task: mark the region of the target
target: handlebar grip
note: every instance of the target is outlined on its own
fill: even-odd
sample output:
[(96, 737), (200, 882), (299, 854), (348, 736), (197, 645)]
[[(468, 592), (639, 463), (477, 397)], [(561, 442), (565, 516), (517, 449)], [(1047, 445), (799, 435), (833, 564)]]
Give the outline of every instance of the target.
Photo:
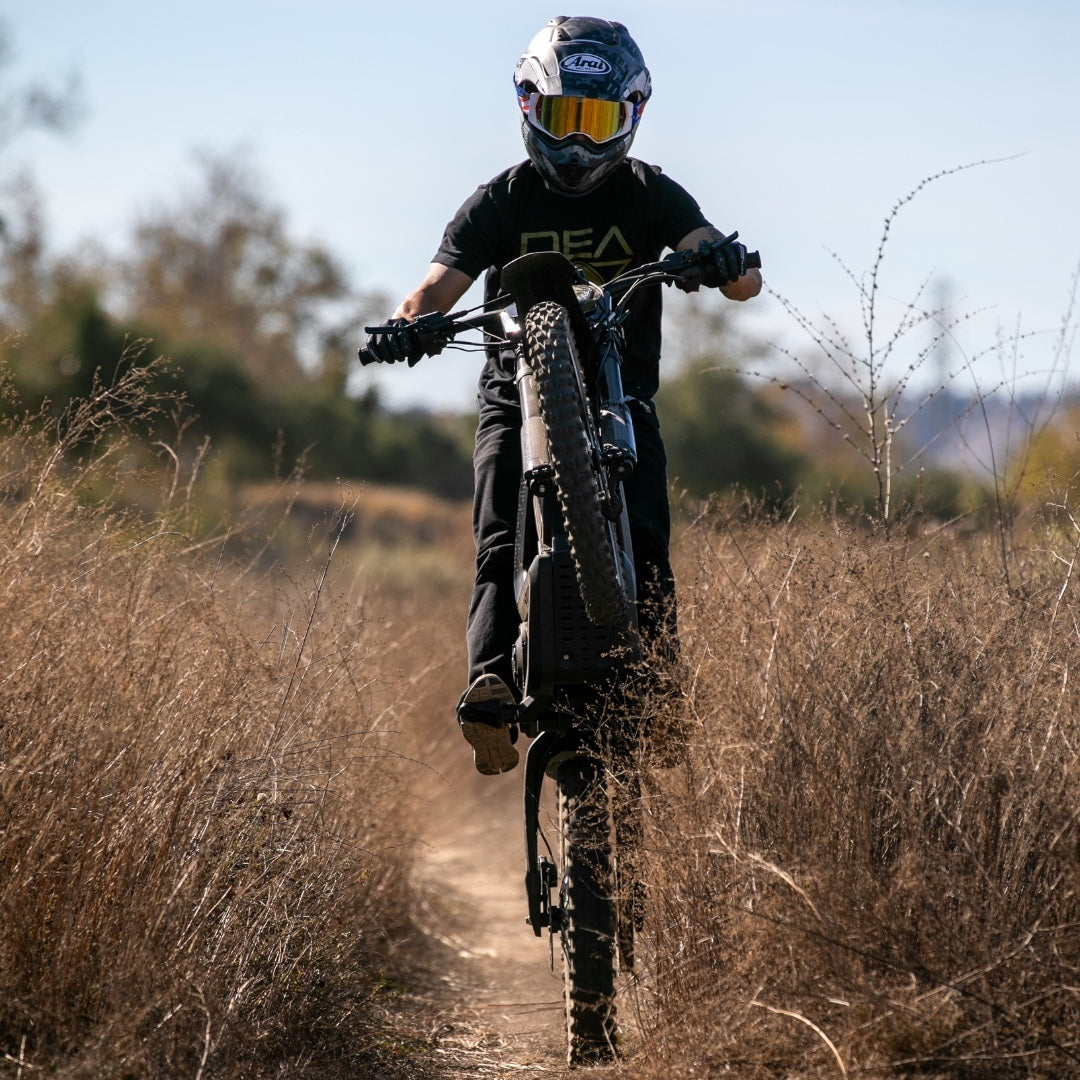
[(378, 362), (376, 358), (365, 345), (358, 349), (358, 355), (359, 361), (362, 366), (366, 366)]
[(758, 251), (752, 251), (747, 253), (746, 262), (746, 269), (760, 269), (762, 265), (760, 254)]

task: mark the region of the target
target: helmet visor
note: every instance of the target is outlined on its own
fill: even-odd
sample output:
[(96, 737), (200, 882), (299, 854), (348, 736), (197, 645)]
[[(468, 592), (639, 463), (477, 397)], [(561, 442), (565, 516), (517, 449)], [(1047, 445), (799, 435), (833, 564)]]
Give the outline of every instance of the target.
[(531, 124), (555, 139), (562, 139), (579, 133), (598, 143), (607, 142), (624, 134), (632, 128), (638, 111), (632, 102), (569, 96), (550, 96), (534, 93), (521, 96), (521, 104)]

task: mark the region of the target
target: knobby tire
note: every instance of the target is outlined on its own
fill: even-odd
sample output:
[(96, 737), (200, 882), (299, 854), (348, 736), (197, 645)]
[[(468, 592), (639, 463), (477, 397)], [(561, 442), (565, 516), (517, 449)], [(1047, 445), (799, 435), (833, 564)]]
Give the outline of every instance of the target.
[(621, 579), (609, 525), (602, 511), (588, 434), (587, 405), (577, 373), (579, 369), (573, 336), (566, 309), (556, 303), (547, 301), (534, 305), (527, 314), (525, 325), (526, 347), (533, 369), (560, 504), (575, 565), (581, 595), (588, 617), (599, 626), (616, 627), (627, 623), (629, 604)]
[(614, 1059), (617, 1032), (615, 998), (616, 932), (609, 804), (604, 763), (598, 757), (580, 754), (560, 764), (556, 774), (562, 854), (562, 872), (560, 904), (568, 1055), (569, 1065), (595, 1064)]

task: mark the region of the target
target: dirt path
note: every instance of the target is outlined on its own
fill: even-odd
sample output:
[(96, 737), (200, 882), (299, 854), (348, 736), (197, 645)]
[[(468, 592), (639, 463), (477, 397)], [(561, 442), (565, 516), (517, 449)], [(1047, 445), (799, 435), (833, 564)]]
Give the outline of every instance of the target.
[(525, 922), (524, 863), (521, 817), (521, 768), (503, 777), (485, 778), (462, 775), (441, 781), (433, 797), (425, 801), (421, 829), (425, 845), (415, 879), (433, 959), (423, 997), (438, 1020), (434, 1037), (448, 1077), (549, 1077), (565, 1075), (561, 971), (550, 972), (548, 938), (537, 939)]
[[(420, 648), (402, 697), (403, 750), (416, 766), (407, 773), (409, 828), (421, 840), (412, 881), (421, 912), (423, 983), (417, 987), (419, 1010), (427, 1026), (421, 1033), (424, 1046), (433, 1048), (439, 1078), (565, 1078), (581, 1074), (566, 1069), (561, 958), (552, 973), (548, 935), (538, 939), (526, 923), (527, 901), (524, 888), (523, 765), (500, 777), (482, 777), (473, 769), (471, 752), (461, 736), (446, 703), (456, 701), (464, 658), (453, 654), (446, 639), (446, 612), (398, 612), (399, 623), (416, 625)], [(607, 1068), (589, 1071), (592, 1076), (609, 1075)], [(552, 813), (550, 790), (543, 815)], [(424, 656), (438, 659), (425, 668)], [(438, 627), (428, 637), (426, 623)]]

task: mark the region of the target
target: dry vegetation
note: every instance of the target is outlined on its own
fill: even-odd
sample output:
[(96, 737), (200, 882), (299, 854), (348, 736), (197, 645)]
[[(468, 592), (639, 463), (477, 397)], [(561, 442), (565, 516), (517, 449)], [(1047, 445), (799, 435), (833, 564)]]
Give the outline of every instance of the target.
[(385, 726), (389, 692), (367, 654), (374, 634), (360, 607), (333, 595), (324, 559), (283, 582), (236, 561), (236, 544), (191, 537), (186, 510), (170, 508), (168, 481), (157, 517), (120, 512), (90, 494), (131, 482), (130, 467), (143, 456), (124, 430), (160, 405), (147, 395), (147, 374), (135, 368), (114, 387), (102, 387), (44, 433), (32, 420), (10, 423), (0, 446), (0, 578), (3, 582), (0, 657), (0, 1074), (115, 1077), (416, 1076), (394, 988), (410, 917), (406, 883), (409, 859), (395, 736)]
[(1080, 714), (1070, 673), (1080, 654), (1080, 607), (1073, 575), (1079, 535), (1071, 520), (1054, 518), (1017, 553), (1024, 586), (1006, 590), (990, 539), (897, 540), (842, 525), (815, 527), (717, 516), (700, 520), (686, 540), (684, 626), (692, 752), (678, 773), (656, 778), (648, 798), (649, 961), (638, 996), (648, 1031), (636, 1076), (824, 1077), (849, 1075), (983, 1077), (1076, 1075), (1080, 1068), (1080, 825)]
[[(285, 579), (238, 560), (232, 541), (193, 539), (174, 484), (157, 516), (122, 514), (96, 496), (119, 483), (133, 459), (123, 429), (150, 406), (134, 373), (43, 434), (15, 422), (0, 443), (2, 602), (0, 645), (0, 1076), (438, 1076), (452, 1067), (439, 1015), (416, 1019), (417, 1005), (447, 1006), (399, 989), (416, 977), (410, 864), (416, 853), (407, 787), (453, 806), (449, 785), (414, 782), (432, 763), (464, 786), (465, 752), (449, 762), (449, 704), (456, 690), (469, 552), (459, 508), (343, 493), (351, 531), (329, 561), (335, 535), (313, 507), (343, 492), (311, 492), (288, 508), (313, 556)], [(643, 958), (622, 1007), (641, 1027), (616, 1073), (629, 1077), (1062, 1076), (1080, 1073), (1080, 767), (1080, 716), (1070, 675), (1080, 644), (1075, 572), (1080, 530), (1060, 504), (1023, 538), (891, 533), (832, 520), (775, 520), (733, 509), (704, 512), (679, 538), (684, 657), (691, 675), (680, 711), (692, 748), (684, 765), (651, 774), (644, 795), (649, 900)], [(419, 564), (406, 540), (419, 522), (440, 551)], [(378, 619), (359, 597), (374, 579), (383, 584)], [(529, 931), (522, 924), (522, 962), (543, 964)]]

